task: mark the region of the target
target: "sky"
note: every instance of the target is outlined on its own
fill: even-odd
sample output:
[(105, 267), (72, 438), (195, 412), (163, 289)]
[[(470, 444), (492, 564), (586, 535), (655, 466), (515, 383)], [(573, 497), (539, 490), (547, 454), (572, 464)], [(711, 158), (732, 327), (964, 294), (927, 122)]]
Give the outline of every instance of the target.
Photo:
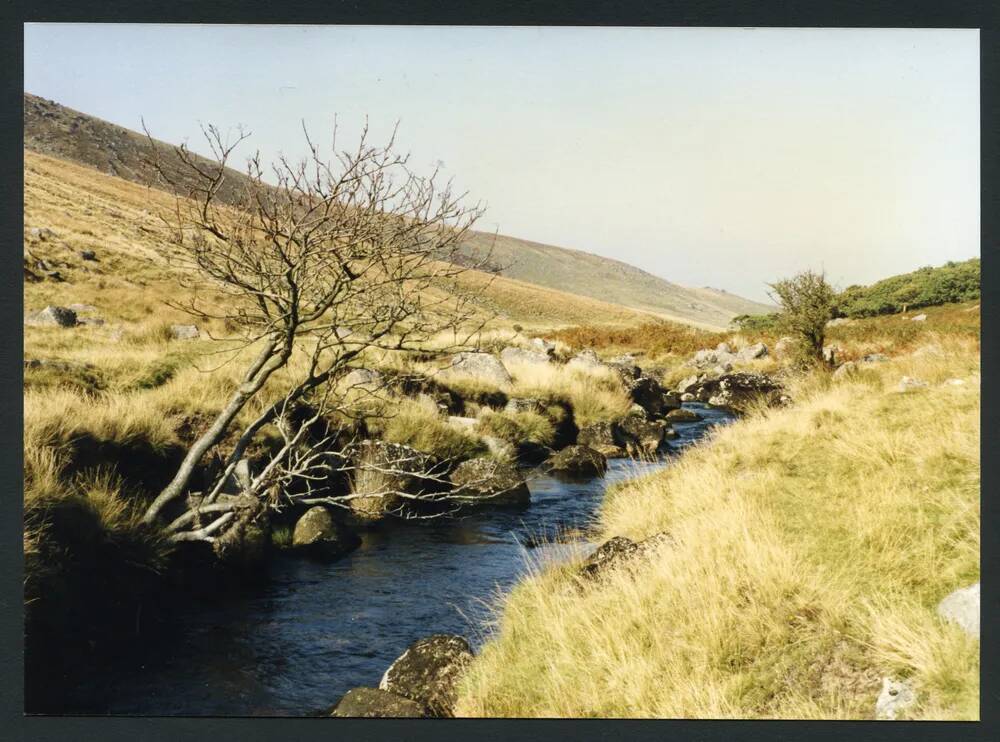
[(373, 136), (384, 139), (398, 121), (397, 147), (410, 154), (417, 171), (439, 165), (471, 199), (488, 205), (479, 228), (616, 258), (682, 285), (715, 287), (764, 301), (768, 282), (811, 267), (840, 287), (979, 255), (979, 38), (977, 30), (270, 26), (25, 24), (24, 90), (135, 130), (143, 118), (154, 137), (203, 151), (198, 123), (252, 130), (250, 145), (268, 159), (303, 154), (302, 122), (322, 142), (336, 114), (341, 141), (368, 119)]

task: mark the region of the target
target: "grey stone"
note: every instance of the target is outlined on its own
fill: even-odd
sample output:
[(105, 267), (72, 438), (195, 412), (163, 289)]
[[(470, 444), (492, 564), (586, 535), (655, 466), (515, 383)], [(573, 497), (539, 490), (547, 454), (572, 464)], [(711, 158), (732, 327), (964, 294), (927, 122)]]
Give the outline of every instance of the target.
[(833, 372), (832, 377), (835, 380), (845, 380), (857, 372), (857, 364), (853, 362), (849, 361), (842, 364)]
[(594, 351), (590, 350), (584, 350), (579, 353), (567, 363), (567, 368), (574, 369), (591, 371), (605, 366)]
[(556, 350), (556, 343), (540, 338), (533, 338), (530, 343), (532, 349), (550, 355)]
[(626, 452), (622, 445), (614, 424), (610, 422), (605, 421), (592, 424), (580, 429), (577, 438), (578, 443), (593, 449), (609, 458), (618, 458), (626, 456)]
[(929, 386), (928, 382), (923, 380), (907, 376), (903, 376), (901, 379), (898, 387), (899, 391), (904, 392), (915, 389), (927, 387)]
[(519, 364), (536, 365), (544, 365), (551, 362), (550, 356), (544, 352), (529, 350), (513, 347), (507, 347), (500, 354), (501, 361), (508, 370), (510, 366)]
[(610, 539), (596, 549), (580, 568), (579, 574), (586, 579), (592, 579), (601, 575), (610, 569), (620, 565), (634, 555), (638, 549), (638, 545), (629, 538), (618, 536)]
[(588, 446), (576, 444), (568, 447), (550, 457), (546, 463), (551, 471), (572, 476), (588, 477), (602, 475), (607, 470), (607, 462), (605, 456)]
[(511, 413), (530, 412), (540, 413), (544, 411), (544, 407), (539, 399), (533, 398), (510, 398), (505, 407), (505, 412)]
[(687, 409), (681, 408), (669, 411), (663, 418), (667, 423), (684, 423), (695, 422), (703, 420), (702, 416), (695, 412)]
[(872, 354), (867, 354), (859, 360), (863, 363), (877, 363), (886, 362), (890, 359), (887, 356), (881, 353), (870, 353)]
[(81, 258), (86, 261), (97, 261), (97, 256), (95, 251), (91, 250), (83, 250), (80, 254)]
[(363, 687), (358, 687), (348, 691), (330, 712), (329, 716), (341, 718), (425, 718), (429, 715), (427, 709), (417, 702), (386, 690)]
[(493, 457), (481, 457), (462, 462), (453, 471), (450, 478), (454, 488), (450, 497), (468, 505), (521, 505), (530, 503), (530, 492), (523, 478), (516, 468), (508, 462)]
[(926, 321), (927, 319), (927, 315), (922, 313), (915, 316), (911, 318), (911, 321), (920, 322)]
[(738, 361), (742, 362), (746, 362), (767, 356), (768, 352), (767, 346), (761, 342), (744, 348), (736, 354)]
[(915, 691), (908, 682), (882, 677), (882, 688), (876, 702), (876, 718), (880, 720), (896, 720), (900, 714), (913, 705), (917, 700)]
[(447, 718), (454, 716), (454, 707), (457, 700), (457, 683), (473, 659), (473, 654), (469, 643), (462, 637), (455, 635), (438, 634), (414, 642), (386, 671), (379, 684), (379, 688), (409, 699), (427, 708), (431, 716)]
[(345, 526), (335, 521), (327, 508), (318, 505), (311, 508), (298, 519), (293, 531), (292, 544), (295, 549), (311, 556), (332, 559), (356, 549), (362, 542), (360, 537)]
[(939, 615), (945, 620), (956, 624), (960, 627), (969, 635), (978, 639), (980, 635), (980, 583), (978, 582), (970, 586), (954, 591), (941, 601), (937, 609)]
[(350, 388), (356, 387), (371, 390), (382, 386), (384, 382), (384, 377), (379, 371), (365, 368), (355, 368), (344, 377), (345, 384)]
[(24, 324), (34, 326), (63, 327), (63, 328), (76, 326), (78, 324), (76, 312), (69, 308), (50, 305), (39, 311), (26, 315), (24, 319)]
[(173, 324), (169, 327), (172, 338), (179, 340), (193, 340), (200, 338), (200, 332), (198, 326), (191, 324)]
[(487, 381), (501, 387), (509, 386), (512, 380), (509, 373), (500, 360), (488, 353), (478, 352), (464, 352), (456, 354), (453, 358), (448, 370), (467, 375)]

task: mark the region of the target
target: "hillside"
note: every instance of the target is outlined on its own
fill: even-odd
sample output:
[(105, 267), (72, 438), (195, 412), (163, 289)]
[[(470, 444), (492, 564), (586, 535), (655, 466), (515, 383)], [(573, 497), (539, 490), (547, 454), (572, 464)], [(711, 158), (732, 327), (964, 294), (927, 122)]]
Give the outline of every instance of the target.
[[(575, 250), (532, 242), (504, 235), (474, 233), (468, 244), (470, 253), (479, 254), (491, 249), (494, 263), (502, 267), (502, 275), (515, 280), (622, 306), (683, 322), (713, 328), (725, 328), (735, 315), (769, 312), (772, 308), (716, 289), (683, 287), (621, 262)], [(145, 136), (44, 99), (24, 93), (24, 146), (34, 152), (87, 165), (107, 174), (144, 185), (155, 184), (155, 177), (143, 158), (147, 142)], [(233, 189), (242, 176), (232, 170), (228, 186)], [(172, 153), (172, 146), (158, 142), (164, 153)]]
[(850, 286), (839, 295), (837, 303), (837, 313), (841, 316), (856, 318), (903, 312), (913, 309), (978, 299), (980, 295), (981, 270), (979, 257), (960, 262), (951, 262), (938, 267), (927, 266), (911, 272), (890, 277), (879, 281), (869, 286)]

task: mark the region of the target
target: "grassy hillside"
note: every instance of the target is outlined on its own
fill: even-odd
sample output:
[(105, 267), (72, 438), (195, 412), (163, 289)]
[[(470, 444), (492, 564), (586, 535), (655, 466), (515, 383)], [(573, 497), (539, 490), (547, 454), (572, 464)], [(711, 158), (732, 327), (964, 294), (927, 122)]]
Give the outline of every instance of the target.
[[(464, 681), (459, 712), (471, 716), (787, 718), (872, 718), (881, 676), (906, 678), (917, 687), (918, 702), (908, 719), (976, 719), (979, 714), (979, 643), (937, 616), (935, 606), (946, 595), (979, 579), (979, 359), (977, 314), (966, 307), (951, 310), (970, 318), (970, 326), (940, 324), (917, 329), (920, 338), (906, 338), (888, 363), (870, 365), (848, 381), (833, 381), (827, 373), (804, 378), (792, 385), (793, 407), (750, 415), (686, 452), (667, 470), (611, 491), (600, 514), (598, 543), (616, 535), (639, 540), (667, 530), (674, 539), (594, 584), (580, 581), (577, 562), (542, 567), (499, 604), (495, 632)], [(840, 339), (851, 357), (893, 337), (891, 325), (875, 320), (868, 333)], [(904, 374), (929, 385), (901, 393), (897, 385)]]
[[(713, 328), (724, 328), (734, 315), (769, 311), (768, 306), (710, 288), (684, 288), (621, 262), (574, 250), (531, 242), (503, 235), (473, 234), (466, 246), (470, 253), (479, 254), (489, 250), (507, 278), (557, 291), (561, 295), (570, 294), (597, 300), (603, 308), (610, 303), (675, 320)], [(27, 93), (24, 97), (24, 143), (26, 148), (35, 152), (87, 165), (107, 174), (144, 185), (157, 183), (155, 175), (145, 161), (147, 144), (145, 136)], [(219, 197), (226, 201), (228, 191), (236, 187), (242, 177), (237, 171), (230, 171)], [(157, 142), (165, 161), (173, 161), (173, 148), (166, 143)], [(531, 299), (521, 291), (521, 296), (531, 305)]]

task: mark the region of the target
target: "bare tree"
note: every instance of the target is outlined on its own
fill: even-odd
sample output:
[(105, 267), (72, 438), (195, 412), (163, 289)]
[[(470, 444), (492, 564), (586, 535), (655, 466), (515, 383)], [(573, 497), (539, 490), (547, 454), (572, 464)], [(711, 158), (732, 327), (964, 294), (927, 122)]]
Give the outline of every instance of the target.
[[(340, 431), (328, 421), (357, 414), (356, 395), (342, 384), (353, 365), (374, 351), (425, 352), (447, 353), (463, 347), (482, 326), (471, 292), (457, 279), (468, 270), (488, 265), (489, 255), (473, 263), (460, 251), (465, 235), (483, 211), (479, 205), (468, 208), (436, 172), (423, 178), (408, 168), (407, 158), (393, 152), (395, 132), (385, 146), (370, 146), (367, 125), (356, 147), (339, 152), (334, 131), (331, 159), (325, 158), (303, 127), (309, 155), (297, 163), (282, 157), (265, 171), (258, 153), (248, 159), (245, 173), (236, 179), (228, 168), (235, 149), (249, 136), (241, 130), (232, 142), (211, 125), (203, 130), (215, 162), (196, 156), (183, 146), (166, 158), (150, 137), (151, 164), (176, 195), (173, 211), (163, 216), (173, 237), (172, 246), (203, 293), (182, 308), (201, 319), (223, 321), (238, 334), (237, 350), (251, 348), (255, 354), (222, 411), (188, 450), (173, 479), (152, 502), (143, 516), (146, 523), (159, 522), (165, 507), (189, 495), (193, 474), (206, 455), (224, 448), (215, 481), (167, 526), (176, 540), (211, 539), (233, 519), (234, 502), (219, 497), (253, 440), (264, 427), (272, 424), (281, 434), (281, 445), (269, 455), (263, 469), (243, 485), (243, 497), (261, 501), (299, 481), (308, 501), (320, 501), (314, 484), (348, 465), (328, 454)], [(252, 399), (260, 413), (250, 421), (233, 426)], [(214, 516), (210, 523), (200, 526), (204, 514)], [(283, 387), (274, 391), (279, 369)], [(223, 302), (203, 300), (221, 294)]]

